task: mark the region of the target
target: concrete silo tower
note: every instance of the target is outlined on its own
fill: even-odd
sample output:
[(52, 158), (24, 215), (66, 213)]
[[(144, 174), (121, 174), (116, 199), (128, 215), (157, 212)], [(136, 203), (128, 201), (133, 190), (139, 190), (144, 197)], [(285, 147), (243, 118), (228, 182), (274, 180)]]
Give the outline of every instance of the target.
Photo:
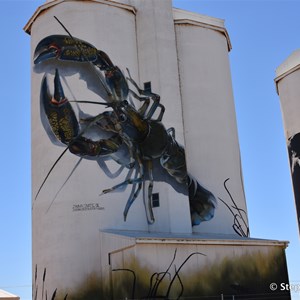
[[(288, 245), (284, 242), (249, 239), (249, 226), (244, 191), (228, 54), (231, 44), (223, 20), (172, 8), (172, 0), (108, 0), (74, 1), (52, 0), (39, 7), (24, 29), (31, 35), (32, 57), (32, 190), (34, 292), (40, 300), (46, 292), (62, 299), (66, 297), (73, 299), (169, 298), (192, 297), (196, 295), (218, 295), (242, 289), (248, 291), (247, 278), (256, 277), (250, 286), (256, 293), (270, 291), (268, 286), (258, 286), (258, 282), (285, 281), (287, 274), (283, 249)], [(253, 266), (260, 265), (260, 258), (270, 262), (260, 274), (252, 274)], [(271, 262), (278, 257), (280, 261), (275, 272)], [(219, 273), (223, 271), (228, 280), (221, 283)], [(230, 275), (225, 274), (229, 267), (233, 270)], [(199, 277), (206, 278), (199, 284)]]
[(276, 70), (276, 76), (275, 81), (278, 94), (280, 98), (282, 114), (284, 123), (285, 134), (289, 157), (293, 186), (296, 208), (298, 225), (300, 231), (300, 121), (298, 113), (300, 112), (300, 88), (299, 84), (300, 80), (300, 50), (297, 50), (290, 55)]

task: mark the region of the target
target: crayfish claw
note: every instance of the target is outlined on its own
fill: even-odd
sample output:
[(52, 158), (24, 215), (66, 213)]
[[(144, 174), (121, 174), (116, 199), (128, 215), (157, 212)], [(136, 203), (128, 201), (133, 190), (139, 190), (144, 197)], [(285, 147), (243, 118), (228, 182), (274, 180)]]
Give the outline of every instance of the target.
[(72, 37), (65, 35), (52, 35), (45, 38), (39, 42), (35, 50), (34, 57), (34, 63), (37, 64), (50, 59), (54, 58), (65, 61), (90, 62), (94, 63), (98, 58), (98, 50), (92, 45), (84, 41), (77, 38)]
[(109, 57), (106, 53), (98, 49), (91, 44), (83, 40), (73, 37), (65, 35), (52, 35), (47, 37), (40, 41), (36, 47), (34, 55), (34, 64), (38, 64), (53, 58), (58, 59), (63, 61), (86, 62), (91, 62), (101, 70), (108, 70), (114, 66)]
[(59, 47), (58, 47), (56, 42), (55, 44), (53, 37), (55, 36), (45, 37), (42, 41), (40, 41), (35, 49), (34, 56), (34, 64), (38, 64), (42, 62), (50, 59), (59, 57), (60, 53)]
[(97, 59), (95, 63), (99, 68), (101, 70), (109, 70), (109, 68), (113, 68), (114, 66), (114, 65), (107, 54), (103, 51), (99, 50), (97, 52)]
[(63, 144), (67, 145), (78, 135), (79, 131), (79, 127), (78, 122), (73, 109), (67, 98), (65, 97), (64, 93), (59, 76), (58, 69), (55, 73), (54, 84), (54, 95), (53, 97), (49, 91), (47, 80), (47, 77), (45, 76), (42, 82), (41, 93), (41, 103), (44, 109), (44, 112), (48, 120), (48, 122), (53, 133), (57, 140), (61, 141)]
[(55, 69), (54, 87), (54, 99), (55, 99), (60, 103), (64, 102), (62, 101), (67, 101), (66, 97), (65, 97), (62, 85), (60, 79), (58, 69)]

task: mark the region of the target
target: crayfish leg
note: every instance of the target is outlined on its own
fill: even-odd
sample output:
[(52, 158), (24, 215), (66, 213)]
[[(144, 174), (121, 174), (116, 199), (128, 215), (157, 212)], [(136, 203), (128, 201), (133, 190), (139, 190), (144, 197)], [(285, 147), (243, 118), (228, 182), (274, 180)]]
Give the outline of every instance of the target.
[(147, 192), (147, 198), (146, 195), (146, 181), (143, 182), (143, 194), (144, 204), (146, 212), (147, 220), (149, 224), (153, 224), (155, 221), (153, 210), (152, 201), (154, 181), (153, 174), (153, 165), (152, 160), (148, 160), (147, 163), (147, 167), (149, 178), (149, 182)]
[(131, 175), (132, 175), (134, 169), (130, 169), (128, 172), (124, 181), (110, 188), (103, 190), (101, 194), (99, 195), (101, 196), (108, 193), (116, 191), (121, 192), (123, 192), (126, 188), (128, 184), (130, 184), (131, 179)]
[[(100, 196), (104, 194), (105, 194), (116, 191), (123, 191), (129, 185), (127, 184), (132, 184), (132, 189), (129, 197), (125, 206), (124, 213), (123, 211), (124, 221), (126, 221), (128, 212), (131, 206), (135, 200), (138, 196), (142, 187), (142, 178), (138, 176), (138, 172), (136, 172), (135, 176), (132, 180), (132, 178), (127, 179), (124, 181), (108, 189), (103, 190)], [(131, 176), (133, 168), (129, 172), (130, 176), (129, 177)]]
[(57, 140), (61, 141), (63, 144), (67, 145), (78, 135), (79, 131), (79, 125), (74, 111), (69, 101), (65, 96), (60, 79), (58, 69), (55, 73), (54, 84), (54, 97), (50, 94), (46, 75), (43, 79), (41, 87), (41, 95), (40, 93), (41, 103), (43, 108), (49, 124), (52, 131)]
[(133, 180), (132, 181), (133, 184), (131, 192), (124, 209), (123, 215), (124, 217), (124, 221), (126, 221), (129, 210), (131, 206), (135, 200), (138, 196), (141, 190), (143, 182), (141, 177), (137, 177), (139, 173), (137, 169)]

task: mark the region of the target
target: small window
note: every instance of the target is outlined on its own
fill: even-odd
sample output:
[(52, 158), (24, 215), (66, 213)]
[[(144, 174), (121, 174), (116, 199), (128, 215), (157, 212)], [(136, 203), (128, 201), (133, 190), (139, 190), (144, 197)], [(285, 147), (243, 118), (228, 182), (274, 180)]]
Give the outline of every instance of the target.
[(151, 92), (151, 82), (145, 82), (144, 85), (144, 91), (147, 92)]
[(152, 196), (152, 206), (154, 207), (158, 207), (160, 206), (159, 199), (159, 193), (153, 193)]

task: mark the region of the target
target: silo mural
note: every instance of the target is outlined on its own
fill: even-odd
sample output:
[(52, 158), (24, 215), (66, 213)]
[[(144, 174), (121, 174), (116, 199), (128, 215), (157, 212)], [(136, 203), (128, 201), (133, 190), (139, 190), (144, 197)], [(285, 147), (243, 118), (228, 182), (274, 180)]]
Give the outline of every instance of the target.
[[(154, 181), (163, 178), (177, 190), (188, 195), (189, 199), (192, 225), (198, 225), (213, 218), (216, 202), (214, 195), (203, 186), (187, 172), (184, 148), (176, 140), (174, 128), (166, 129), (162, 123), (165, 109), (160, 100), (160, 96), (151, 91), (151, 82), (145, 83), (144, 89), (140, 89), (127, 68), (128, 75), (127, 79), (118, 67), (113, 64), (107, 54), (88, 43), (70, 35), (51, 35), (40, 41), (35, 50), (34, 64), (39, 64), (54, 58), (59, 60), (77, 62), (88, 62), (97, 69), (89, 71), (99, 76), (99, 83), (105, 92), (104, 96), (105, 102), (96, 102), (81, 100), (72, 100), (76, 104), (82, 103), (87, 104), (102, 105), (110, 109), (96, 115), (83, 117), (84, 113), (79, 107), (79, 117), (77, 117), (71, 103), (65, 96), (58, 69), (55, 70), (53, 96), (49, 91), (48, 81), (46, 75), (42, 80), (40, 97), (42, 122), (53, 143), (60, 142), (65, 145), (67, 150), (81, 158), (94, 159), (98, 161), (100, 168), (104, 163), (104, 159), (111, 159), (120, 165), (120, 170), (126, 168), (127, 172), (126, 178), (123, 182), (102, 191), (103, 194), (125, 189), (130, 185), (130, 195), (125, 206), (123, 216), (125, 222), (130, 208), (138, 196), (143, 192), (143, 202), (145, 207), (147, 222), (151, 224), (155, 222), (152, 205)], [(52, 170), (64, 154), (65, 150), (48, 172), (35, 197), (36, 200), (41, 190)], [(143, 104), (138, 109), (134, 103), (134, 99)], [(129, 88), (128, 81), (136, 89), (137, 93)], [(105, 133), (112, 134), (104, 140)], [(110, 171), (104, 168), (104, 172), (109, 175)]]
[[(269, 288), (270, 282), (288, 281), (284, 252), (285, 242), (251, 239), (242, 177), (228, 56), (231, 44), (222, 20), (173, 9), (171, 1), (140, 0), (128, 1), (97, 0), (93, 1), (54, 1), (46, 3), (37, 10), (24, 29), (31, 34), (32, 58), (32, 208), (33, 230), (33, 299), (142, 299), (195, 297), (200, 295), (220, 298), (221, 294), (243, 294), (272, 293)], [(289, 293), (278, 293), (288, 299)], [(226, 280), (221, 280), (218, 271), (222, 273)], [(255, 270), (256, 278), (250, 281)], [(262, 260), (266, 264), (260, 269)], [(274, 259), (277, 267), (274, 271)]]

